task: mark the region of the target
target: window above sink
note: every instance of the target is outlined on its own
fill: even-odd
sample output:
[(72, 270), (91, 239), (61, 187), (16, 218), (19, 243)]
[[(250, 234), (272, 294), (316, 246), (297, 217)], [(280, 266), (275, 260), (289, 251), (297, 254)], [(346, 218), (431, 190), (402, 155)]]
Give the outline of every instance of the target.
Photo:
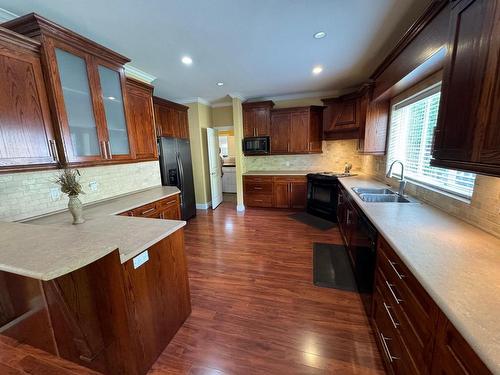
[[(394, 100), (391, 112), (387, 165), (388, 166), (395, 160), (401, 160), (405, 166), (405, 176), (409, 181), (448, 193), (463, 198), (470, 199), (473, 192), (476, 174), (455, 170), (435, 167), (430, 165), (433, 136), (437, 121), (440, 100), (441, 82), (434, 82), (422, 90), (410, 96), (404, 94)], [(395, 168), (394, 175), (399, 177), (399, 169)]]

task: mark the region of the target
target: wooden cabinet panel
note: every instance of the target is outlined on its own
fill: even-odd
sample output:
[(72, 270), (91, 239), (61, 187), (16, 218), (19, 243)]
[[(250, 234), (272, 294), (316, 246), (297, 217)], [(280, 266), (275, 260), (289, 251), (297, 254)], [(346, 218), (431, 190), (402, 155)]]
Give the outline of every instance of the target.
[(287, 181), (279, 180), (274, 182), (274, 191), (273, 206), (276, 208), (289, 208), (290, 202), (290, 197), (289, 182)]
[(124, 216), (140, 217), (160, 219), (180, 220), (181, 218), (180, 202), (179, 193), (161, 200), (144, 205), (131, 210), (120, 213), (119, 215)]
[(188, 119), (187, 114), (188, 107), (157, 97), (153, 97), (154, 106), (155, 120), (158, 136), (180, 138), (189, 139)]
[(292, 112), (290, 118), (290, 130), (289, 153), (307, 153), (310, 147), (309, 140), (309, 111), (298, 111), (296, 112)]
[(322, 140), (322, 115), (323, 107), (317, 106), (309, 106), (307, 107), (298, 107), (273, 110), (271, 114), (271, 154), (293, 154), (316, 153), (322, 152), (321, 142)]
[(282, 208), (303, 209), (306, 207), (307, 195), (307, 180), (305, 176), (243, 176), (244, 192), (244, 203), (249, 207), (267, 207)]
[(439, 318), (439, 323), (437, 329), (437, 334), (431, 372), (432, 375), (474, 375), (491, 374), (491, 372), (474, 352), (456, 329), (442, 313)]
[(365, 122), (364, 137), (363, 134), (361, 151), (366, 154), (373, 154), (380, 155), (385, 154), (388, 125), (390, 109), (390, 101), (386, 100), (375, 102), (369, 102), (366, 111), (366, 118)]
[(127, 78), (127, 88), (128, 106), (127, 110), (128, 122), (131, 128), (131, 139), (134, 143), (136, 159), (147, 160), (152, 160), (158, 158), (152, 98), (153, 87), (142, 82)]
[(54, 167), (58, 166), (58, 155), (46, 93), (39, 53), (40, 44), (36, 42), (7, 30), (0, 28), (0, 98), (0, 171), (8, 171)]
[(462, 0), (455, 3), (451, 12), (450, 26), (447, 55), (443, 76), (440, 109), (433, 150), (433, 165), (467, 170), (500, 176), (500, 133), (499, 129), (500, 117), (500, 76), (499, 69), (500, 33), (500, 0)]
[(321, 100), (326, 104), (325, 114), (323, 120), (323, 130), (325, 139), (355, 139), (359, 137), (360, 119), (360, 95), (356, 91), (356, 93), (343, 96), (338, 98)]
[(289, 152), (290, 132), (291, 119), (291, 115), (288, 111), (284, 112), (273, 111), (271, 123), (271, 154), (284, 154)]
[[(415, 277), (383, 238), (379, 236), (377, 252), (377, 266), (375, 284), (376, 291), (372, 313), (373, 317), (372, 321), (377, 335), (380, 350), (384, 357), (386, 365), (390, 372), (396, 374), (434, 374), (438, 375), (473, 374), (491, 374), (485, 366), (467, 343), (450, 323)], [(389, 343), (395, 343), (396, 347), (390, 346), (389, 350), (395, 358), (391, 361), (387, 351), (387, 340), (381, 340), (381, 334), (389, 338)], [(402, 357), (394, 354), (399, 352)]]
[(275, 104), (271, 101), (262, 101), (260, 102), (255, 102), (243, 103), (243, 129), (244, 137), (265, 136), (269, 136), (271, 132), (271, 110)]
[(127, 298), (130, 302), (128, 309), (132, 327), (138, 332), (139, 346), (141, 353), (143, 368), (141, 374), (146, 372), (165, 348), (191, 312), (189, 287), (187, 271), (187, 263), (184, 251), (184, 234), (182, 229), (170, 235), (166, 240), (159, 242), (148, 249), (149, 261), (138, 268), (134, 267), (132, 259), (123, 264), (123, 271)]
[(290, 198), (290, 208), (295, 209), (305, 209), (307, 201), (307, 181), (291, 181), (289, 190)]
[(127, 105), (126, 99), (123, 66), (129, 59), (48, 20), (36, 14), (32, 13), (7, 22), (1, 26), (42, 41), (42, 67), (49, 94), (49, 101), (54, 119), (61, 160), (65, 163), (76, 165), (90, 165), (129, 161), (134, 158), (133, 149), (128, 138), (129, 129), (123, 114)]

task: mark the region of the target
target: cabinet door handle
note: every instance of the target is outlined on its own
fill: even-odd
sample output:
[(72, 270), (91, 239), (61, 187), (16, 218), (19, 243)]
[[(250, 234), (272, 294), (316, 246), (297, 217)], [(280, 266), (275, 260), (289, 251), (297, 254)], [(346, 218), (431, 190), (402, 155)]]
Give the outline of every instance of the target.
[(386, 281), (386, 284), (390, 292), (395, 300), (397, 304), (401, 304), (399, 303), (404, 301), (403, 300), (397, 297), (393, 289), (394, 285), (389, 283), (390, 282)]
[(395, 360), (399, 359), (399, 358), (392, 355), (386, 342), (391, 340), (390, 338), (386, 338), (381, 332), (380, 335), (380, 336), (384, 350), (388, 358), (391, 363)]
[(338, 205), (342, 204), (342, 200), (343, 202), (342, 198), (342, 194), (339, 194), (338, 197), (338, 203), (337, 201)]
[(110, 146), (110, 142), (109, 140), (105, 142), (108, 158), (108, 159), (112, 159), (111, 147)]
[(395, 321), (391, 314), (390, 310), (392, 307), (388, 305), (384, 302), (383, 303), (384, 307), (390, 320), (394, 327), (395, 328), (397, 329), (399, 325), (399, 323)]
[(350, 219), (350, 215), (351, 211), (348, 209), (346, 212), (346, 224), (350, 224), (351, 223)]
[(140, 216), (141, 214), (141, 216), (149, 213), (154, 211), (155, 209), (155, 207), (151, 208), (141, 212)]
[(56, 144), (55, 140), (49, 140), (49, 145), (50, 149), (53, 159), (55, 162), (59, 162), (60, 161), (59, 158)]
[(393, 261), (389, 260), (389, 263), (392, 268), (397, 275), (401, 280), (406, 277), (406, 275), (399, 273), (396, 267), (397, 263)]

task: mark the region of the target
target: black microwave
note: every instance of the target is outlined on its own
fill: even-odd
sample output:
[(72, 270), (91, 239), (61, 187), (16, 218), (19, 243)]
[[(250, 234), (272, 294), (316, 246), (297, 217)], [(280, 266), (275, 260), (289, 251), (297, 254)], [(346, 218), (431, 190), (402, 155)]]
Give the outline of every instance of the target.
[(257, 137), (247, 137), (243, 139), (242, 143), (243, 153), (246, 155), (262, 155), (270, 153), (270, 136), (259, 136)]

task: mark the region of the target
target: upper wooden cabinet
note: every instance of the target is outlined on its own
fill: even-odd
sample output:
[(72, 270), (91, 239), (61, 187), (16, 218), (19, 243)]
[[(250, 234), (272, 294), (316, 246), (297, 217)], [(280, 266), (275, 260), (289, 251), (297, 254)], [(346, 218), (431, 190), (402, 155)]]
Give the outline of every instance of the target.
[(359, 101), (360, 105), (360, 120), (359, 135), (358, 152), (365, 154), (381, 155), (385, 154), (390, 107), (390, 100), (386, 99), (373, 100), (373, 85), (368, 85), (363, 88), (361, 97)]
[(154, 107), (154, 111), (157, 135), (163, 137), (169, 137), (189, 139), (189, 135), (188, 114), (187, 116), (188, 107), (183, 105), (166, 100), (158, 97), (153, 97)]
[(500, 176), (500, 21), (500, 0), (461, 0), (454, 3), (451, 12), (449, 31), (447, 56), (443, 76), (440, 108), (434, 143), (432, 165), (459, 169)]
[(271, 111), (274, 105), (273, 101), (263, 101), (259, 102), (242, 103), (243, 111), (243, 129), (244, 137), (267, 136), (271, 135), (270, 125), (271, 127)]
[(80, 165), (87, 165), (129, 161), (135, 157), (132, 143), (130, 139), (130, 129), (125, 118), (125, 109), (127, 105), (127, 98), (125, 94), (125, 79), (123, 65), (130, 60), (98, 44), (35, 14), (29, 14), (3, 24), (6, 28), (41, 41), (42, 45), (42, 65), (47, 84), (52, 112), (56, 117), (55, 129), (61, 141), (62, 158), (65, 163)]
[(128, 101), (127, 116), (127, 120), (131, 128), (131, 138), (134, 142), (136, 159), (145, 160), (153, 160), (158, 158), (153, 105), (153, 86), (135, 79), (127, 78), (126, 83)]
[(322, 120), (322, 115), (323, 107), (317, 106), (309, 106), (307, 107), (301, 107), (278, 109), (271, 111), (271, 154), (289, 154), (318, 153), (322, 152), (321, 144)]
[(322, 100), (326, 106), (323, 118), (323, 130), (325, 139), (356, 139), (359, 135), (360, 123), (361, 113), (360, 115), (361, 96), (358, 92), (351, 94), (342, 96), (338, 98), (328, 99), (324, 99)]
[(363, 85), (356, 92), (336, 98), (328, 99), (322, 99), (326, 106), (323, 118), (323, 135), (326, 140), (347, 139), (358, 139), (358, 152), (365, 154), (381, 155), (385, 153), (390, 106), (390, 99), (382, 99), (374, 100), (373, 95), (374, 87), (373, 83), (368, 83)]
[(54, 134), (42, 71), (39, 53), (40, 43), (0, 27), (0, 167), (0, 171), (8, 171), (20, 169), (35, 169), (53, 167), (58, 166), (58, 153)]

